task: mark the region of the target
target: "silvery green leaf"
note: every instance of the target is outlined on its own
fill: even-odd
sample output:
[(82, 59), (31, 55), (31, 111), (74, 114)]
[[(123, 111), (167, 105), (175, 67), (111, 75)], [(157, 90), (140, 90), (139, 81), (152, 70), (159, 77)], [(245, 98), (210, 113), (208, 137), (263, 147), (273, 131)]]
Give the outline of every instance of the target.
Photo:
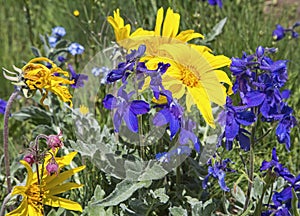
[(169, 210), (172, 216), (188, 216), (188, 215), (187, 211), (180, 206), (178, 207), (170, 207)]
[(165, 188), (161, 188), (157, 189), (155, 191), (151, 191), (151, 195), (152, 194), (154, 198), (159, 198), (160, 202), (165, 203), (169, 200), (169, 197), (166, 193)]
[(152, 182), (153, 181), (134, 182), (126, 179), (116, 185), (116, 187), (112, 193), (110, 194), (105, 198), (99, 201), (92, 203), (92, 205), (99, 206), (107, 207), (108, 206), (115, 206), (125, 201), (130, 198), (135, 191), (144, 187), (148, 187)]
[(218, 23), (214, 26), (210, 33), (208, 33), (205, 37), (203, 41), (203, 43), (205, 43), (213, 41), (216, 37), (222, 33), (222, 30), (227, 20), (227, 17), (226, 17), (223, 19)]
[(241, 188), (237, 185), (236, 184), (235, 190), (234, 188), (231, 192), (233, 196), (239, 203), (244, 204), (246, 199), (245, 195)]

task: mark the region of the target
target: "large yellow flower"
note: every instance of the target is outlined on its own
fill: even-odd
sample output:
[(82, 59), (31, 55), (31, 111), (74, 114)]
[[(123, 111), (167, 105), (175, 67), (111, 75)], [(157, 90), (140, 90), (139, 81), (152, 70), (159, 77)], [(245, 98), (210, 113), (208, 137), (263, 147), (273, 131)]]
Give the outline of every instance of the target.
[[(24, 165), (26, 169), (28, 174), (25, 186), (16, 186), (13, 188), (12, 195), (22, 195), (23, 199), (19, 207), (5, 215), (10, 216), (44, 216), (43, 206), (48, 205), (54, 207), (59, 207), (64, 208), (69, 210), (80, 211), (82, 212), (82, 206), (76, 202), (63, 198), (55, 196), (66, 191), (82, 187), (83, 185), (72, 182), (63, 182), (76, 173), (84, 169), (86, 166), (81, 166), (73, 169), (62, 172), (57, 175), (53, 175), (49, 176), (45, 168), (47, 164), (44, 164), (44, 170), (42, 170), (42, 166), (40, 164), (39, 171), (40, 175), (43, 173), (40, 184), (38, 180), (37, 172), (33, 172), (33, 171), (29, 164), (26, 161), (22, 160), (19, 162)], [(65, 166), (70, 164), (77, 152), (73, 152), (63, 157), (56, 157), (55, 159), (61, 170)], [(45, 162), (49, 161), (49, 157), (45, 157)]]
[[(63, 85), (69, 85), (74, 83), (74, 80), (70, 80), (65, 77), (69, 77), (69, 73), (66, 71), (64, 71), (53, 62), (49, 59), (42, 57), (38, 57), (40, 58), (35, 58), (30, 61), (21, 69), (14, 67), (14, 68), (19, 74), (15, 75), (18, 77), (12, 77), (7, 75), (6, 73), (13, 74), (17, 73), (10, 72), (4, 69), (3, 73), (6, 78), (14, 82), (13, 84), (20, 86), (23, 92), (25, 97), (31, 97), (37, 89), (41, 92), (42, 96), (40, 103), (44, 106), (44, 101), (48, 95), (49, 91), (55, 94), (64, 102), (68, 102), (72, 107), (72, 96), (69, 91), (67, 86)], [(43, 64), (36, 62), (41, 62), (43, 61), (48, 63), (51, 65), (50, 69)], [(63, 78), (60, 75), (64, 76)]]
[[(221, 106), (225, 104), (227, 93), (230, 93), (232, 85), (226, 73), (220, 70), (213, 70), (215, 69), (226, 66), (230, 64), (230, 59), (224, 56), (215, 56), (210, 53), (202, 53), (201, 46), (198, 50), (184, 44), (165, 44), (159, 48), (170, 54), (160, 57), (156, 57), (150, 58), (146, 64), (149, 69), (155, 69), (159, 62), (169, 63), (171, 65), (163, 76), (162, 79), (163, 85), (166, 89), (171, 91), (173, 97), (179, 99), (185, 96), (185, 100), (187, 111), (191, 111), (191, 105), (196, 104), (204, 119), (210, 126), (215, 127), (211, 104), (213, 102)], [(220, 82), (228, 83), (228, 90)]]

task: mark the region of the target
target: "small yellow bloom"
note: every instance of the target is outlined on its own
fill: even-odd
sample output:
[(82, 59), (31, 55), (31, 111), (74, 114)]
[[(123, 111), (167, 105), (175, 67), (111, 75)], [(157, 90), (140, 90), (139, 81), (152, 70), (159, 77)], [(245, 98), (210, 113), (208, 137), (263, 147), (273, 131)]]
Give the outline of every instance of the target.
[[(73, 169), (62, 172), (57, 175), (48, 176), (45, 168), (45, 164), (43, 172), (42, 171), (42, 165), (39, 166), (39, 174), (43, 173), (43, 175), (41, 184), (39, 186), (37, 173), (32, 171), (32, 169), (29, 164), (25, 161), (21, 159), (20, 163), (25, 166), (28, 174), (26, 184), (25, 186), (15, 186), (12, 192), (12, 196), (17, 194), (22, 195), (23, 199), (19, 207), (5, 215), (8, 216), (44, 216), (44, 205), (48, 205), (54, 207), (59, 207), (64, 208), (70, 210), (78, 211), (82, 212), (82, 208), (80, 204), (76, 202), (57, 196), (55, 196), (66, 191), (82, 187), (83, 185), (78, 184), (73, 182), (63, 182), (76, 173), (84, 169), (86, 166), (81, 166)], [(70, 164), (77, 152), (73, 152), (63, 157), (55, 158), (61, 170), (65, 166)], [(45, 157), (45, 162), (50, 158)]]
[(80, 105), (80, 106), (79, 110), (82, 115), (87, 115), (85, 114), (89, 113), (89, 111), (88, 107), (84, 106), (85, 105)]
[(77, 17), (81, 14), (80, 13), (78, 10), (74, 10), (73, 13), (74, 16)]

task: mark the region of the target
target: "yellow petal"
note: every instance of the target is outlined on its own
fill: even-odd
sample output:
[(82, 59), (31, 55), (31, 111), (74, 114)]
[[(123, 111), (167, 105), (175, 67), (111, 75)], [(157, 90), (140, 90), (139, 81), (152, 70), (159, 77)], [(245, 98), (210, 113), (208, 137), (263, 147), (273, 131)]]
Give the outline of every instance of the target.
[(161, 32), (161, 28), (163, 20), (163, 14), (164, 12), (162, 7), (157, 11), (156, 22), (155, 29), (154, 31), (156, 36), (160, 36)]
[(186, 31), (181, 31), (176, 37), (176, 39), (181, 40), (179, 41), (187, 42), (193, 39), (198, 38), (204, 38), (204, 36), (203, 35), (199, 33), (195, 33), (194, 30), (184, 30)]
[(163, 29), (162, 36), (168, 37), (172, 37), (173, 39), (177, 34), (179, 29), (180, 19), (180, 15), (178, 13), (174, 13), (172, 9), (168, 8), (165, 19), (163, 25)]
[(25, 167), (27, 171), (27, 177), (26, 186), (27, 188), (30, 184), (31, 186), (31, 184), (33, 177), (33, 172), (31, 167), (26, 161), (22, 160), (21, 159), (20, 163), (25, 166)]
[(14, 186), (13, 190), (11, 195), (15, 195), (19, 194), (17, 195), (23, 195), (21, 196), (26, 197), (26, 193), (28, 186)]
[(190, 94), (201, 113), (206, 123), (207, 123), (213, 128), (215, 128), (214, 118), (212, 112), (212, 110), (209, 98), (204, 88), (188, 88), (188, 91)]
[(84, 169), (85, 167), (86, 166), (81, 166), (76, 168), (75, 168), (58, 174), (57, 176), (53, 175), (48, 178), (44, 179), (46, 180), (46, 183), (45, 190), (49, 190), (58, 185), (62, 183), (76, 173)]
[(219, 81), (219, 82), (226, 83), (229, 87), (227, 91), (228, 96), (229, 95), (233, 94), (233, 93), (232, 89), (233, 85), (231, 81), (225, 72), (221, 70), (214, 70), (216, 73), (217, 77)]
[(17, 208), (10, 212), (5, 215), (7, 216), (28, 216), (28, 206), (27, 199), (23, 199), (23, 200), (18, 208)]
[(54, 207), (59, 207), (64, 208), (70, 210), (78, 211), (82, 212), (82, 208), (80, 204), (76, 202), (66, 199), (60, 197), (52, 196), (47, 196), (44, 201), (44, 204), (47, 205)]
[(49, 193), (48, 192), (47, 196), (50, 195), (56, 195), (67, 191), (70, 190), (78, 188), (83, 187), (83, 184), (79, 184), (72, 182), (67, 182), (69, 183), (65, 183), (60, 185), (56, 187), (51, 189)]
[(41, 209), (39, 209), (32, 205), (28, 205), (28, 215), (31, 216), (44, 216), (43, 211), (43, 206), (41, 206)]

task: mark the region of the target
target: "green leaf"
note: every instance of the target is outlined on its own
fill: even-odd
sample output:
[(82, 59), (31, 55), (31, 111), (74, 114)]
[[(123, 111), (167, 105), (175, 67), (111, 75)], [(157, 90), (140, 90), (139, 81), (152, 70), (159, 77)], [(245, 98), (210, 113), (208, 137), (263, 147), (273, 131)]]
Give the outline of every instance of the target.
[(238, 185), (236, 185), (235, 189), (231, 191), (231, 192), (233, 196), (239, 203), (244, 204), (246, 199), (245, 195), (244, 193)]
[(87, 207), (84, 209), (83, 214), (84, 215), (92, 216), (95, 215), (108, 215), (104, 208), (105, 207), (99, 206), (93, 206), (92, 203), (97, 201), (103, 199), (103, 198), (105, 194), (104, 189), (103, 191), (100, 185), (97, 185), (94, 191), (94, 195), (93, 196), (89, 202)]
[(222, 33), (222, 30), (227, 20), (227, 17), (226, 17), (223, 19), (213, 27), (212, 31), (206, 35), (203, 41), (203, 43), (205, 43), (213, 41), (216, 37)]
[(30, 122), (36, 125), (44, 124), (45, 125), (51, 125), (52, 123), (52, 119), (50, 114), (46, 111), (34, 106), (29, 106), (31, 107), (26, 107), (21, 109), (19, 112), (15, 113), (13, 113), (12, 117), (20, 121), (30, 120)]
[(34, 47), (31, 47), (32, 52), (36, 58), (37, 57), (38, 57), (42, 56), (38, 48)]
[(292, 211), (294, 216), (300, 216), (298, 208), (298, 198), (296, 192), (295, 193), (294, 188), (292, 188), (292, 196), (293, 194), (292, 201)]
[(160, 189), (156, 189), (155, 191), (150, 190), (152, 191), (150, 191), (153, 196), (155, 199), (158, 198), (159, 198), (160, 202), (165, 203), (169, 200), (169, 196), (166, 193), (165, 188), (158, 188)]
[(116, 187), (112, 193), (105, 198), (99, 201), (94, 202), (92, 205), (101, 206), (105, 207), (108, 206), (115, 206), (126, 200), (130, 198), (135, 191), (144, 187), (148, 187), (152, 182), (153, 181), (134, 182), (126, 179), (116, 185)]
[(188, 216), (188, 215), (187, 211), (180, 206), (178, 207), (170, 207), (169, 210), (172, 216)]

